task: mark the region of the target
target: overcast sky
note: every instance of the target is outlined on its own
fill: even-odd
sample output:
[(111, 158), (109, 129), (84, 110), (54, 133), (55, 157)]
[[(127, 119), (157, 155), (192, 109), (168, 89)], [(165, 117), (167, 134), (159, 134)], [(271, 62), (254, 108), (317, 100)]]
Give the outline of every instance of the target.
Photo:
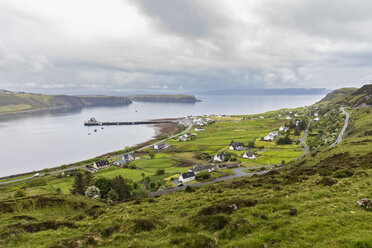
[(279, 0), (117, 0), (0, 0), (0, 89), (48, 92), (88, 92), (124, 90), (199, 91), (232, 88), (259, 88), (316, 87), (337, 88), (347, 86), (360, 86), (372, 80), (372, 1), (368, 0)]

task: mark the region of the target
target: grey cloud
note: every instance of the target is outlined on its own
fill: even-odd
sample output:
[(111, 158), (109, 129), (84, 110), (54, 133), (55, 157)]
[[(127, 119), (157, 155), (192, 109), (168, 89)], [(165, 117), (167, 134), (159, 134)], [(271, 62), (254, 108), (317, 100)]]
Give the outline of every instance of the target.
[(180, 35), (193, 36), (198, 37), (207, 34), (208, 28), (208, 23), (199, 12), (196, 1), (188, 0), (179, 0), (175, 1), (171, 0), (159, 0), (155, 1), (151, 0), (134, 0), (134, 3), (138, 4), (144, 12), (152, 18), (159, 22), (162, 27), (176, 33)]

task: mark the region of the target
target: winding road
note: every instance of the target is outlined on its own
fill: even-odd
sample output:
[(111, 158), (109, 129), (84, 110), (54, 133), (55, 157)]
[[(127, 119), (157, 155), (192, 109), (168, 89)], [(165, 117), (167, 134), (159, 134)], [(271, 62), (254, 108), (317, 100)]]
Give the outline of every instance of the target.
[(245, 172), (242, 170), (251, 169), (260, 169), (263, 167), (267, 168), (271, 168), (275, 166), (273, 165), (269, 165), (271, 166), (252, 167), (244, 168), (238, 168), (232, 169), (232, 170), (234, 174), (222, 177), (217, 178), (211, 181), (204, 182), (198, 183), (193, 183), (181, 186), (182, 187), (177, 187), (159, 191), (153, 192), (148, 193), (148, 196), (152, 197), (160, 195), (163, 195), (175, 192), (177, 191), (184, 190), (187, 186), (196, 187), (213, 183), (232, 179), (242, 177), (248, 176), (259, 175), (264, 174), (270, 171), (272, 169), (255, 172)]
[(345, 107), (341, 107), (341, 109), (342, 113), (346, 115), (345, 122), (341, 131), (338, 137), (335, 142), (330, 145), (329, 147), (332, 147), (336, 145), (341, 142), (343, 137), (344, 133), (348, 126), (349, 117), (350, 117), (349, 113), (346, 112), (344, 108)]

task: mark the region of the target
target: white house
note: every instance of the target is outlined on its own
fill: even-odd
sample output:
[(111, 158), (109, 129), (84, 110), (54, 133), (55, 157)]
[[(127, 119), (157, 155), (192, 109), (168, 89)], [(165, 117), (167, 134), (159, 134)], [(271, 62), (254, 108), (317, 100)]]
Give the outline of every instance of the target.
[(195, 180), (196, 174), (193, 172), (188, 172), (186, 173), (182, 173), (179, 177), (179, 181), (180, 183), (184, 183)]
[(289, 129), (284, 126), (281, 126), (279, 129), (279, 131), (287, 131)]
[(288, 120), (293, 119), (289, 116), (287, 116), (286, 119)]
[(264, 119), (264, 117), (262, 116), (258, 117), (261, 119)]
[(236, 150), (239, 151), (244, 150), (246, 149), (243, 144), (239, 142), (233, 142), (235, 141), (231, 142), (230, 148), (228, 149), (232, 150)]
[(315, 116), (314, 121), (319, 121), (320, 120), (317, 116), (316, 118)]
[(193, 130), (196, 131), (204, 131), (206, 129), (199, 127), (197, 127)]
[(254, 153), (250, 152), (245, 152), (247, 153), (244, 153), (242, 157), (245, 158), (251, 159), (255, 159), (256, 157)]
[(212, 161), (217, 162), (222, 162), (224, 161), (226, 156), (224, 152), (220, 152), (222, 153), (217, 154), (214, 156), (214, 160)]
[(133, 153), (127, 153), (123, 155), (122, 158), (122, 159), (127, 161), (128, 163), (135, 160), (135, 157), (134, 159)]
[(274, 132), (271, 132), (266, 136), (263, 138), (263, 140), (268, 141), (273, 141), (276, 135), (277, 137), (278, 133), (277, 131), (272, 131)]
[(190, 133), (187, 133), (181, 136), (180, 137), (178, 140), (179, 141), (189, 141)]
[(94, 161), (93, 167), (98, 170), (99, 169), (101, 169), (106, 168), (110, 166), (110, 164), (108, 160), (103, 160), (95, 162)]
[(196, 174), (200, 172), (205, 171), (211, 172), (219, 168), (213, 164), (210, 164), (206, 165), (198, 165), (192, 166), (194, 167), (188, 170), (190, 172), (194, 172)]
[(165, 143), (156, 143), (158, 144), (154, 144), (154, 149), (157, 150), (162, 150), (166, 149), (170, 147), (171, 146)]
[(318, 116), (318, 113), (314, 113), (314, 116)]

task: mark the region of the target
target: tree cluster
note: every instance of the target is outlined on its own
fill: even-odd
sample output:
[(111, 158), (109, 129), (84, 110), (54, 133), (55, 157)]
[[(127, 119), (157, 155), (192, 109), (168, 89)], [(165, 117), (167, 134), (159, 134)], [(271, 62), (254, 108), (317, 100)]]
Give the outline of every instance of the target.
[(78, 172), (75, 177), (73, 187), (71, 190), (71, 194), (77, 194), (84, 195), (90, 198), (96, 199), (101, 198), (109, 200), (114, 202), (116, 201), (120, 201), (130, 198), (133, 187), (131, 183), (130, 183), (120, 175), (112, 179), (104, 178), (99, 178), (94, 180), (90, 172), (86, 172), (83, 174), (80, 172)]

